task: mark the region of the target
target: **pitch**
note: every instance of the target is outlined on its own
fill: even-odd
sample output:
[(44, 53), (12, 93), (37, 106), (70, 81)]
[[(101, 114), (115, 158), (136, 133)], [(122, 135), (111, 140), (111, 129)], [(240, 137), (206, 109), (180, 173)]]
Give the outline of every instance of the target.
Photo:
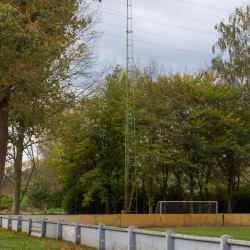
[(168, 230), (172, 230), (176, 231), (176, 233), (180, 234), (191, 235), (209, 237), (214, 237), (219, 238), (224, 235), (229, 235), (233, 236), (233, 239), (239, 240), (250, 241), (250, 227), (188, 227), (186, 228), (141, 228), (144, 230), (154, 231), (165, 232)]

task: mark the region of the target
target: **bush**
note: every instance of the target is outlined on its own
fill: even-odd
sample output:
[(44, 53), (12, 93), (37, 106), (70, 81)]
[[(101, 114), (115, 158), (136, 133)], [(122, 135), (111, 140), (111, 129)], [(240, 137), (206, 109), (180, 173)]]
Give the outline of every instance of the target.
[(97, 193), (93, 194), (93, 201), (91, 201), (89, 205), (85, 207), (82, 205), (84, 197), (85, 190), (81, 187), (77, 186), (73, 186), (75, 187), (70, 188), (67, 192), (62, 203), (62, 207), (67, 214), (87, 214), (104, 213), (105, 209), (105, 203), (101, 203), (101, 200)]
[[(24, 195), (24, 196), (21, 202), (20, 207), (22, 210), (26, 210), (28, 207), (28, 200), (29, 200), (28, 196)], [(21, 195), (22, 197), (22, 194)]]
[(9, 195), (2, 195), (1, 202), (1, 208), (2, 210), (6, 209), (10, 209), (12, 205), (13, 200), (13, 196)]
[(43, 209), (44, 209), (44, 205), (49, 203), (49, 199), (50, 197), (48, 189), (43, 179), (39, 177), (38, 179), (33, 181), (32, 184), (33, 185), (28, 188), (28, 197), (30, 198), (28, 201), (29, 205), (30, 205), (36, 208)]

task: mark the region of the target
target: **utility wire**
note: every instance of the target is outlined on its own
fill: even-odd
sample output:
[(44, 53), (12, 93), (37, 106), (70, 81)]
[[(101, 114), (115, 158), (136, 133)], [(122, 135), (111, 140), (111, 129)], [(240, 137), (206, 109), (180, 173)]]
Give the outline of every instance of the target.
[(222, 12), (227, 13), (232, 13), (233, 11), (228, 9), (220, 8), (212, 6), (201, 4), (197, 3), (184, 0), (172, 0), (175, 1), (187, 4), (193, 5), (199, 7), (213, 10)]
[[(133, 9), (135, 6), (135, 8), (147, 10), (154, 12), (161, 13), (163, 14), (175, 16), (184, 18), (197, 21), (202, 22), (204, 22), (214, 24), (214, 22), (203, 20), (192, 18), (180, 15), (173, 14), (161, 11), (149, 9), (150, 8), (146, 8), (133, 5)], [(124, 5), (128, 5), (127, 4), (111, 0), (108, 0), (108, 2), (111, 2)]]
[[(216, 33), (210, 32), (203, 30), (196, 29), (184, 26), (177, 25), (170, 23), (160, 21), (152, 19), (142, 17), (138, 16), (133, 16), (133, 19), (141, 21), (149, 22), (172, 27), (182, 29), (206, 34), (211, 35), (219, 36), (220, 35)], [(124, 17), (127, 17), (124, 15), (116, 14), (116, 13), (112, 13), (104, 11), (102, 11), (102, 12), (113, 15)], [(117, 13), (120, 13), (124, 14), (125, 13), (119, 12)], [(107, 10), (109, 10), (110, 9), (105, 9)], [(106, 8), (102, 8), (104, 9)], [(111, 11), (113, 11), (112, 9)]]
[[(197, 66), (201, 66), (198, 64), (187, 62), (175, 60), (163, 58), (161, 57), (157, 57), (149, 55), (139, 53), (135, 53), (133, 54), (139, 55), (151, 57), (165, 60), (170, 61), (182, 63), (195, 65)], [(98, 46), (101, 48), (113, 50), (123, 52), (125, 53), (127, 51), (111, 48), (102, 46)]]
[[(163, 37), (175, 39), (184, 41), (189, 42), (201, 44), (205, 45), (212, 46), (212, 44), (205, 43), (191, 40), (184, 39), (170, 36), (163, 35), (155, 33), (145, 31), (134, 29), (132, 30), (135, 31), (143, 33), (155, 35)], [(115, 27), (125, 29), (125, 27), (115, 25), (106, 23), (101, 22), (103, 23), (100, 24), (102, 24)]]
[[(187, 50), (175, 48), (167, 46), (155, 44), (153, 43), (145, 42), (133, 39), (135, 40), (132, 41), (142, 43), (155, 46), (166, 48), (180, 51), (191, 53), (201, 55), (212, 57), (214, 56), (212, 55), (210, 55), (197, 52)], [(104, 33), (104, 35), (118, 38), (122, 39), (126, 39), (126, 38), (114, 35)]]

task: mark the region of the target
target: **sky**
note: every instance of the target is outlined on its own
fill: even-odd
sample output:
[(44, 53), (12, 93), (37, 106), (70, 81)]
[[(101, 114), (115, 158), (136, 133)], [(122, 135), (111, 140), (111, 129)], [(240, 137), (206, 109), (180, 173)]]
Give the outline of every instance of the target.
[[(245, 0), (205, 0), (201, 1), (195, 0), (159, 0), (155, 1), (149, 0), (132, 0), (133, 10), (133, 27), (134, 61), (139, 62), (146, 65), (149, 62), (150, 58), (155, 60), (159, 65), (164, 65), (165, 71), (182, 72), (195, 70), (210, 64), (213, 55), (212, 51), (212, 47), (219, 38), (219, 33), (214, 29), (214, 25), (224, 20), (227, 22), (230, 14), (238, 7), (245, 6), (250, 3)], [(127, 0), (103, 0), (102, 3), (97, 2), (92, 5), (92, 8), (100, 8), (101, 16), (101, 21), (98, 26), (104, 34), (98, 44), (99, 56), (101, 61), (107, 59), (111, 61), (115, 59), (117, 64), (125, 66), (126, 62), (126, 8)]]

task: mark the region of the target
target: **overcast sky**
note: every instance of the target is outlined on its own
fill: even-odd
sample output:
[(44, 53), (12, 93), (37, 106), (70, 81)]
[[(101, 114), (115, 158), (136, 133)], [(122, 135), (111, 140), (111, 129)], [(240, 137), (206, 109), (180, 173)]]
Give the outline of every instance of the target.
[[(201, 0), (159, 0), (155, 1), (151, 0), (132, 0), (133, 12), (134, 61), (140, 60), (145, 64), (149, 61), (150, 57), (155, 59), (159, 64), (164, 64), (166, 72), (170, 67), (174, 72), (178, 71), (182, 72), (186, 69), (190, 71), (210, 63), (212, 56), (212, 45), (215, 44), (219, 36), (217, 32), (214, 28), (215, 24), (223, 20), (228, 21), (229, 14), (233, 12), (236, 7), (244, 6), (249, 3), (245, 0)], [(109, 58), (109, 60), (117, 59), (117, 63), (124, 66), (126, 61), (126, 0), (103, 0), (103, 3), (96, 3), (92, 6), (100, 6), (100, 10), (102, 14), (102, 20), (98, 27), (100, 27), (104, 33), (98, 47), (101, 60)], [(196, 5), (203, 5), (203, 7)], [(144, 21), (138, 19), (145, 19)]]

